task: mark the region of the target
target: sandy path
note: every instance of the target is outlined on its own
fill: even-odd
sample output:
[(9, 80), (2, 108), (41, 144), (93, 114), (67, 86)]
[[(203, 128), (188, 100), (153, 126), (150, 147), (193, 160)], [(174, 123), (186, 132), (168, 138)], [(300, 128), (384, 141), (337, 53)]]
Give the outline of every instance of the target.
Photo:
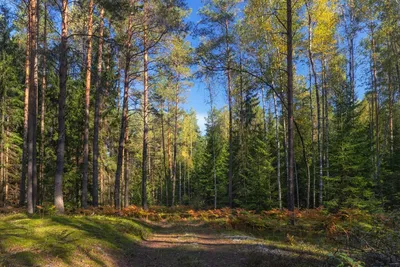
[(262, 244), (262, 240), (253, 237), (241, 235), (229, 235), (221, 233), (211, 228), (199, 226), (183, 225), (178, 226), (164, 225), (165, 226), (155, 228), (152, 235), (145, 240), (141, 242), (140, 246), (133, 251), (129, 261), (128, 266), (160, 267), (179, 266), (222, 266), (226, 267), (245, 266), (321, 266), (321, 261), (317, 264), (303, 255), (297, 255), (293, 252), (279, 249), (269, 248)]

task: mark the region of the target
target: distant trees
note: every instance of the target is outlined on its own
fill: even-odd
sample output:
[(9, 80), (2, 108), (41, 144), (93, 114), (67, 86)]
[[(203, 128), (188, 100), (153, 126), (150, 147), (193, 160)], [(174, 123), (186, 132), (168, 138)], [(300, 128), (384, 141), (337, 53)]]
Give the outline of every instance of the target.
[[(335, 210), (345, 207), (370, 208), (396, 208), (399, 200), (399, 109), (398, 105), (400, 85), (399, 5), (395, 0), (381, 1), (348, 0), (266, 1), (213, 0), (205, 2), (199, 13), (202, 21), (192, 29), (186, 22), (189, 5), (182, 1), (125, 0), (114, 3), (107, 1), (44, 1), (31, 0), (14, 8), (0, 7), (0, 205), (26, 205), (28, 213), (33, 214), (36, 206), (54, 202), (57, 213), (64, 213), (64, 203), (76, 207), (112, 205), (119, 209), (132, 203), (141, 205), (145, 209), (152, 205), (192, 205), (196, 207), (242, 207), (251, 209), (324, 207)], [(186, 96), (193, 83), (203, 84), (207, 84), (206, 98), (211, 102), (204, 133), (200, 133), (195, 110), (187, 110)], [(188, 36), (189, 31), (199, 40), (197, 48), (192, 48)]]
[(216, 72), (221, 71), (225, 72), (226, 77), (226, 90), (228, 98), (229, 126), (229, 150), (228, 183), (229, 206), (233, 208), (233, 159), (234, 161), (233, 149), (233, 90), (232, 86), (233, 82), (232, 75), (232, 71), (234, 63), (234, 29), (235, 17), (238, 11), (238, 0), (232, 0), (230, 1), (206, 1), (200, 12), (203, 18), (202, 22), (204, 26), (200, 29), (199, 34), (204, 39), (198, 49), (198, 53), (200, 57), (200, 63), (204, 65), (207, 70)]

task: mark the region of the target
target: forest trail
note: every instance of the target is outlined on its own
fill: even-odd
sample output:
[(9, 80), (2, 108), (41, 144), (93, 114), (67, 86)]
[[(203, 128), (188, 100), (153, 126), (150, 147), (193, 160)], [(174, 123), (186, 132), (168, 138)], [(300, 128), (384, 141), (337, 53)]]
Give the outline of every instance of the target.
[(201, 225), (165, 225), (161, 226), (153, 227), (153, 234), (141, 242), (139, 247), (134, 249), (127, 266), (167, 267), (180, 266), (213, 266), (222, 266), (226, 267), (233, 266), (321, 266), (322, 262), (318, 260), (312, 255), (308, 255), (303, 252), (296, 251), (289, 249), (285, 249), (267, 246), (263, 244), (263, 240), (251, 236), (235, 233), (220, 232), (215, 229)]

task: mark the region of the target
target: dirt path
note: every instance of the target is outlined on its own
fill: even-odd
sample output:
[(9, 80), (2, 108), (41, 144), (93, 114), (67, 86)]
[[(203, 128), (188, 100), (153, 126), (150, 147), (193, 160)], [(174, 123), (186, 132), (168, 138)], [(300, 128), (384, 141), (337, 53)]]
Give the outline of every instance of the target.
[(207, 227), (195, 225), (180, 225), (176, 226), (168, 225), (154, 227), (153, 234), (141, 243), (139, 247), (135, 249), (130, 257), (129, 266), (152, 266), (156, 267), (181, 266), (222, 266), (226, 267), (235, 266), (322, 266), (322, 262), (316, 261), (307, 255), (299, 254), (293, 251), (273, 248), (265, 246), (261, 240), (250, 236), (242, 235), (231, 235), (219, 232), (214, 229)]

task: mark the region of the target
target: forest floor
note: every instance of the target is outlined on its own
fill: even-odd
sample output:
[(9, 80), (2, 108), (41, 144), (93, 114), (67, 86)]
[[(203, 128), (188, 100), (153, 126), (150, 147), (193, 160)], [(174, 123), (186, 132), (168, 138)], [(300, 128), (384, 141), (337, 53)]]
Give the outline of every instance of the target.
[[(228, 209), (195, 211), (188, 208), (174, 209), (158, 207), (148, 211), (132, 206), (120, 211), (105, 207), (88, 210), (74, 210), (63, 216), (56, 216), (49, 213), (36, 215), (29, 217), (21, 211), (0, 215), (0, 266), (158, 266), (163, 267), (176, 266), (308, 266), (364, 266), (352, 257), (360, 258), (341, 243), (336, 239), (348, 239), (355, 227), (372, 227), (363, 214), (355, 211), (348, 211), (339, 215), (326, 214), (322, 211), (304, 211), (296, 214), (296, 226), (292, 226), (288, 223), (286, 211), (273, 211), (258, 213), (239, 209), (233, 210)], [(391, 229), (387, 235), (389, 241), (393, 244), (394, 233)], [(398, 245), (396, 241), (392, 255), (398, 256)], [(376, 258), (371, 263), (365, 266), (374, 266)], [(380, 245), (384, 236), (380, 235), (379, 239)], [(397, 258), (387, 260), (397, 263)], [(379, 258), (380, 262), (384, 262), (385, 258)]]
[(315, 248), (317, 247), (293, 246), (276, 241), (268, 241), (263, 238), (259, 238), (247, 233), (231, 230), (219, 230), (208, 226), (201, 223), (197, 224), (187, 223), (164, 223), (158, 224), (151, 223), (152, 234), (140, 243), (135, 252), (128, 265), (133, 266), (145, 266), (149, 267), (164, 266), (188, 266), (192, 267), (209, 266), (233, 266), (329, 266), (329, 262), (326, 250)]
[(201, 223), (164, 223), (103, 216), (51, 216), (42, 218), (38, 216), (30, 218), (23, 214), (0, 216), (0, 266), (152, 266), (156, 267), (171, 266), (322, 266), (326, 256), (326, 251), (311, 251), (305, 248), (299, 249), (289, 245), (273, 246), (274, 242), (267, 244), (265, 240), (250, 235), (235, 231), (219, 230)]

